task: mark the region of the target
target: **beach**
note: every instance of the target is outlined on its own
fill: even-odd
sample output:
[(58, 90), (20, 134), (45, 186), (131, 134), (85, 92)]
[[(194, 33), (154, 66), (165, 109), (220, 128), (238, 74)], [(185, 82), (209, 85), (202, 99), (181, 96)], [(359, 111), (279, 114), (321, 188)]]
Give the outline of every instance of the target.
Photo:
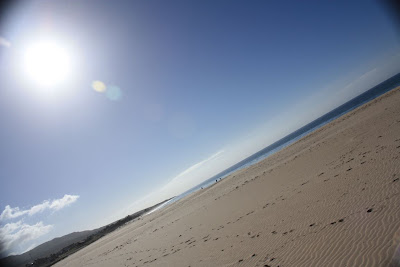
[(315, 131), (289, 146), (254, 165), (234, 173), (210, 187), (196, 192), (164, 208), (128, 224), (59, 262), (54, 266), (275, 266), (399, 266), (400, 254), (400, 88), (397, 88), (348, 113)]

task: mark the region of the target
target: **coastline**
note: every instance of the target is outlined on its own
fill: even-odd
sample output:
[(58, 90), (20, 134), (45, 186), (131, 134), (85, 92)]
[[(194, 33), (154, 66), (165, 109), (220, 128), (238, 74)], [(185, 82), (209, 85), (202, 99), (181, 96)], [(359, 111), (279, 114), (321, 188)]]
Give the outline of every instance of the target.
[(236, 172), (212, 186), (194, 193), (108, 235), (60, 262), (54, 266), (260, 266), (389, 266), (396, 266), (394, 260), (400, 241), (400, 121), (400, 88), (396, 88), (336, 119), (256, 164)]

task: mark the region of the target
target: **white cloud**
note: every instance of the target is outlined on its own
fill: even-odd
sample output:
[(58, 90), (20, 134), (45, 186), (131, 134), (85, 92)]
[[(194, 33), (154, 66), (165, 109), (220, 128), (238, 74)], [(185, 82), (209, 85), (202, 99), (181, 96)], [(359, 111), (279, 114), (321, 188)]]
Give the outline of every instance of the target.
[(63, 195), (65, 196), (61, 199), (59, 199), (52, 201), (50, 205), (50, 209), (57, 210), (59, 210), (67, 206), (68, 206), (76, 201), (79, 197), (78, 195)]
[(199, 168), (199, 167), (203, 165), (207, 162), (212, 160), (220, 156), (220, 155), (225, 151), (221, 150), (219, 151), (208, 158), (193, 165), (182, 172), (172, 179), (172, 181), (175, 181), (188, 174)]
[(13, 208), (12, 208), (8, 205), (7, 205), (4, 210), (1, 214), (0, 216), (0, 220), (16, 218), (17, 217), (19, 217), (25, 214), (29, 213), (29, 210), (26, 210), (20, 211), (19, 207)]
[[(124, 209), (120, 209), (109, 217), (103, 219), (102, 224), (109, 223), (134, 212), (148, 207), (173, 196), (176, 196), (193, 187), (223, 170), (223, 166), (221, 167), (218, 163), (223, 157), (226, 154), (224, 150), (219, 150), (219, 151), (205, 159), (189, 167), (174, 177), (166, 184), (160, 188), (155, 190), (141, 199), (135, 201)], [(99, 227), (101, 224), (96, 225), (92, 227)]]
[[(153, 196), (155, 195), (157, 200), (165, 200), (165, 198), (178, 195), (191, 188), (210, 178), (223, 170), (219, 164), (226, 154), (224, 150), (220, 150), (207, 158), (191, 166), (180, 173), (169, 181), (168, 183), (158, 190), (149, 195), (139, 202), (148, 203), (144, 200), (153, 200)], [(134, 203), (136, 207), (137, 203)]]
[(44, 201), (43, 203), (36, 205), (32, 207), (28, 210), (28, 214), (31, 216), (37, 213), (43, 212), (45, 210), (49, 208), (49, 201)]
[(21, 210), (17, 207), (13, 208), (8, 205), (6, 206), (4, 210), (1, 214), (0, 217), (0, 221), (10, 219), (16, 218), (24, 215), (27, 214), (30, 216), (34, 215), (34, 214), (42, 212), (46, 210), (52, 210), (57, 211), (75, 202), (79, 197), (78, 195), (69, 195), (65, 194), (63, 198), (59, 199), (56, 199), (51, 201), (47, 200), (40, 204), (34, 206), (29, 209), (25, 210)]
[(11, 43), (9, 41), (2, 37), (0, 37), (0, 46), (2, 46), (7, 47), (7, 48), (11, 46)]
[(52, 225), (44, 225), (43, 222), (39, 222), (33, 225), (31, 225), (24, 223), (20, 220), (20, 221), (13, 223), (8, 223), (1, 227), (0, 228), (0, 247), (2, 250), (0, 253), (2, 253), (18, 246), (22, 245), (31, 240), (33, 240), (43, 235), (48, 233), (53, 227)]

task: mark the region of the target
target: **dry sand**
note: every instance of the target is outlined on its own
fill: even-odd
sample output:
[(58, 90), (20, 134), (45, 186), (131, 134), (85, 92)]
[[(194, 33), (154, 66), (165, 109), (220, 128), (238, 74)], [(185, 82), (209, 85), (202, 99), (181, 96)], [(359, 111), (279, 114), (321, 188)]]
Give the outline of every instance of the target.
[(60, 262), (55, 266), (397, 266), (393, 257), (399, 257), (400, 227), (400, 89), (396, 89), (334, 121), (259, 163), (236, 173), (207, 189), (202, 190), (160, 211), (155, 212), (116, 231)]

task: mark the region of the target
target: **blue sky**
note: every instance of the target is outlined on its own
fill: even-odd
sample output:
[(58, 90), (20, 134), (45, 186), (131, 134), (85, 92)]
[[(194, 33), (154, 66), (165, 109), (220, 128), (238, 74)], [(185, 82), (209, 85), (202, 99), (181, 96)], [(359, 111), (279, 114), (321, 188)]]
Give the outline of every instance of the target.
[[(0, 223), (7, 254), (20, 252), (49, 239), (74, 231), (98, 227), (142, 208), (178, 194), (205, 180), (392, 75), (399, 72), (399, 35), (384, 8), (375, 1), (217, 1), (97, 1), (22, 1), (10, 8), (1, 22), (0, 33), (0, 205), (3, 216)], [(68, 48), (74, 63), (69, 80), (45, 90), (24, 76), (21, 56), (30, 43), (44, 36)], [(92, 81), (101, 81), (108, 89), (103, 93), (93, 90)], [(118, 92), (117, 97), (110, 97), (109, 92)]]

